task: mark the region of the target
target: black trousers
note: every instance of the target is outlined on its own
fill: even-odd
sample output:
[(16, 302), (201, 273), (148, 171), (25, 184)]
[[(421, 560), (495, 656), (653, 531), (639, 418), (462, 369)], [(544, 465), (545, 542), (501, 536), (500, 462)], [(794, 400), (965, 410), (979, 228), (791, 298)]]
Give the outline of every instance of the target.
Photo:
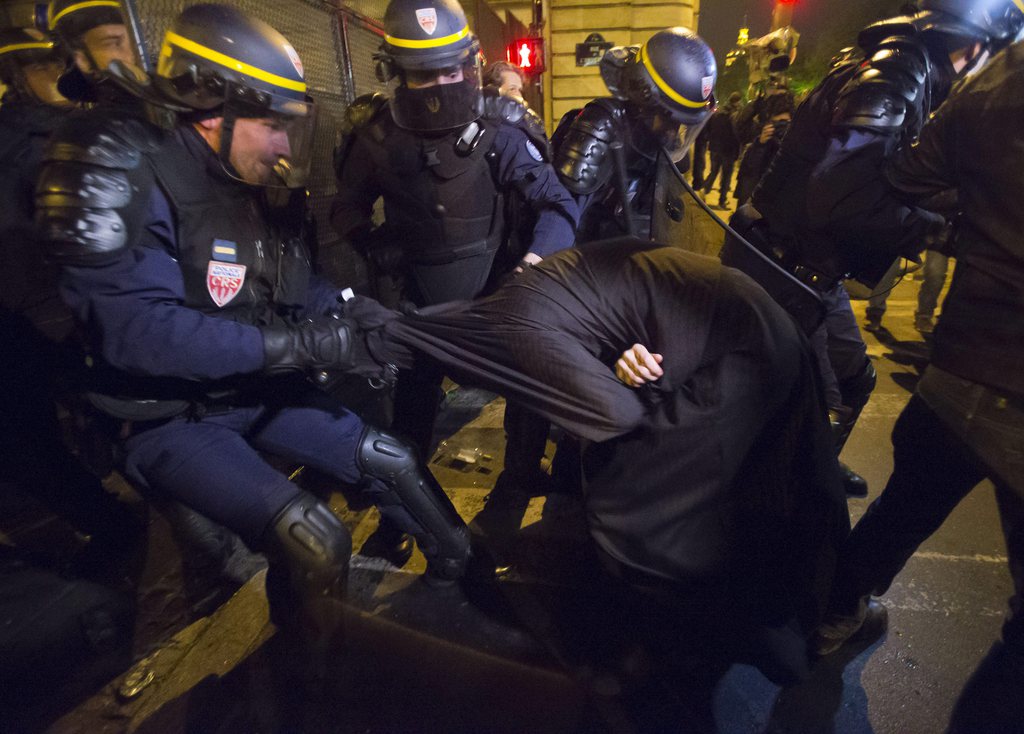
[(851, 606), (860, 595), (884, 593), (920, 544), (936, 531), (962, 499), (987, 476), (995, 481), (996, 495), (1007, 545), (1010, 569), (1016, 593), (1010, 600), (1011, 612), (1004, 627), (1004, 640), (1024, 653), (1024, 496), (992, 474), (989, 468), (954, 432), (947, 428), (919, 395), (915, 395), (899, 418), (893, 432), (894, 470), (882, 495), (874, 501), (850, 535), (842, 550), (835, 598), (838, 606)]

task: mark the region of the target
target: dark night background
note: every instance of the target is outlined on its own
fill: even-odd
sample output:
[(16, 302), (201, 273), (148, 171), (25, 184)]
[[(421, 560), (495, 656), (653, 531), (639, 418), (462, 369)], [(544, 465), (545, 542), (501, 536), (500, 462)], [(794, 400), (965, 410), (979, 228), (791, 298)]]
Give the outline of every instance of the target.
[[(806, 84), (812, 86), (823, 76), (829, 59), (843, 46), (855, 45), (858, 31), (875, 20), (898, 13), (907, 0), (797, 0), (793, 16), (793, 25), (801, 34), (797, 63), (793, 70), (793, 76), (799, 85)], [(698, 32), (713, 47), (721, 69), (725, 54), (734, 47), (738, 31), (747, 15), (751, 40), (769, 32), (774, 0), (701, 0)]]

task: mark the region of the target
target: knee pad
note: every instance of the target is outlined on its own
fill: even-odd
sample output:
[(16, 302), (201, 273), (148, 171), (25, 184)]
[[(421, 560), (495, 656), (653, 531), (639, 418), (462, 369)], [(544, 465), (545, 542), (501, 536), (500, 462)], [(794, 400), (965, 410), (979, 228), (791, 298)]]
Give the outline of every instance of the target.
[(344, 597), (352, 545), (351, 537), (348, 531), (327, 505), (310, 494), (302, 492), (278, 513), (265, 534), (264, 543), (272, 561), (287, 567), (287, 574), (292, 590), (304, 598), (311, 596)]
[(356, 458), (361, 471), (370, 481), (369, 491), (385, 515), (403, 530), (413, 535), (428, 561), (430, 574), (437, 579), (456, 579), (463, 575), (468, 558), (470, 542), (468, 529), (435, 479), (421, 464), (414, 448), (408, 443), (389, 433), (367, 425), (359, 445)]

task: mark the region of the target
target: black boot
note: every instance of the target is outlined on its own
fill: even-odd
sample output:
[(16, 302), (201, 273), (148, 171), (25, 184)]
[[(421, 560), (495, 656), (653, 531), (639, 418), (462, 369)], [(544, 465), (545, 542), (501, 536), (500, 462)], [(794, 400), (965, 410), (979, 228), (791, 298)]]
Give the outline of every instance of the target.
[(868, 493), (868, 485), (865, 479), (855, 472), (843, 462), (840, 462), (840, 469), (841, 479), (846, 495), (850, 497), (861, 498), (867, 497)]
[(413, 538), (383, 516), (378, 527), (366, 540), (359, 551), (362, 556), (383, 559), (396, 567), (401, 568), (409, 561), (413, 553)]

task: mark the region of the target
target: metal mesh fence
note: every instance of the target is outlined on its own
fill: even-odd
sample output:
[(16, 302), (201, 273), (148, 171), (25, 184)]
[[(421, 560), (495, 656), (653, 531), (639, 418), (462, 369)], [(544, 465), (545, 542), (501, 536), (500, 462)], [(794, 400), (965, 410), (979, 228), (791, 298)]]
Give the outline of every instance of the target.
[[(332, 161), (340, 123), (346, 106), (360, 92), (353, 88), (346, 75), (347, 67), (338, 12), (333, 6), (313, 0), (218, 0), (237, 7), (266, 22), (280, 32), (292, 43), (302, 60), (310, 93), (318, 104), (318, 118), (310, 183), (310, 207), (318, 226), (319, 262), (326, 275), (336, 282), (347, 285), (363, 285), (365, 275), (356, 256), (339, 241), (328, 220), (330, 201), (337, 188)], [(187, 0), (137, 0), (147, 51), (155, 62), (162, 36), (175, 17), (186, 7), (197, 3)]]

